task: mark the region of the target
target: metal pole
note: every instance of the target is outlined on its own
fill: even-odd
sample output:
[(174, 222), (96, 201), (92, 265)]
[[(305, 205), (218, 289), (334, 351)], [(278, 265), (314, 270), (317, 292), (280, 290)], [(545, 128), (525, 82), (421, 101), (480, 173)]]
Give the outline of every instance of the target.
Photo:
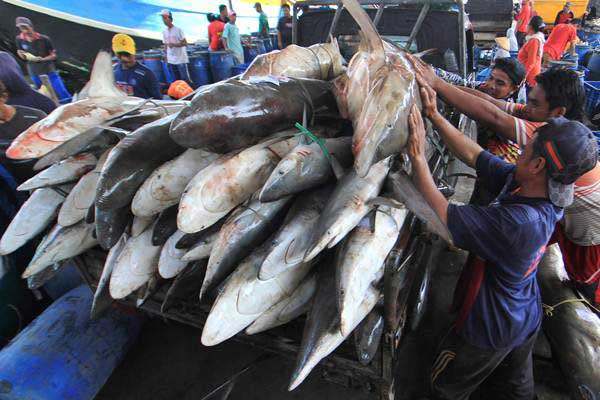
[(428, 3), (422, 6), (422, 8), (415, 24), (412, 30), (406, 45), (405, 48), (408, 51), (410, 48), (417, 35), (420, 30), (425, 18), (427, 15), (430, 8), (430, 4)]
[(385, 6), (382, 1), (381, 4), (380, 4), (374, 19), (373, 22), (373, 23), (376, 28), (382, 16)]
[(458, 22), (459, 26), (458, 28), (459, 46), (459, 51), (460, 69), (462, 77), (465, 78), (467, 77), (467, 70), (466, 66), (467, 62), (466, 47), (465, 17), (464, 4), (462, 0), (456, 0), (459, 10)]
[(296, 2), (293, 6), (293, 14), (292, 33), (292, 42), (293, 44), (297, 44), (297, 28), (298, 20), (297, 22), (298, 16), (298, 7), (299, 7)]
[(328, 40), (328, 38), (333, 36), (336, 27), (343, 11), (344, 7), (341, 1), (339, 1), (337, 5), (337, 8), (332, 21), (329, 32), (328, 37), (326, 40)]

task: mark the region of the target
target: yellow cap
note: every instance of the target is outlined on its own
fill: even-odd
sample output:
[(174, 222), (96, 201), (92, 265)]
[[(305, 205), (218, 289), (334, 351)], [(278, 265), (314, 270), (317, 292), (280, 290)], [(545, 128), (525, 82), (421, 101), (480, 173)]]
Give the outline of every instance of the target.
[(136, 54), (136, 48), (134, 40), (129, 35), (119, 33), (113, 36), (112, 43), (112, 48), (115, 53), (124, 52), (128, 53), (133, 55)]

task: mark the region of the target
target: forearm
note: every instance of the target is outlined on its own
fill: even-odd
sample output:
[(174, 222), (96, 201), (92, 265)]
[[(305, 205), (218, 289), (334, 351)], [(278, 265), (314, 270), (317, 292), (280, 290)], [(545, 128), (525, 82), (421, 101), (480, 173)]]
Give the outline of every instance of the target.
[(466, 79), (457, 74), (452, 73), (439, 68), (435, 68), (436, 75), (446, 82), (451, 84), (455, 86), (461, 87), (476, 88), (480, 86), (483, 82), (471, 80)]
[(446, 199), (438, 189), (434, 181), (428, 166), (427, 162), (424, 157), (420, 157), (412, 160), (413, 179), (416, 186), (428, 203), (434, 210), (441, 220), (447, 227), (447, 220), (448, 202)]
[(429, 118), (446, 144), (449, 150), (468, 166), (475, 169), (477, 159), (481, 152), (484, 151), (482, 147), (462, 133), (440, 114), (439, 113)]
[(472, 89), (463, 88), (461, 89), (454, 87), (438, 79), (435, 89), (439, 96), (446, 102), (453, 106), (460, 112), (479, 123), (482, 123), (489, 126), (497, 133), (511, 140), (516, 141), (516, 134), (512, 117), (503, 111), (493, 102), (487, 98), (482, 98), (483, 93)]
[(222, 42), (223, 44), (224, 50), (229, 50), (227, 40), (226, 38), (222, 38)]
[(41, 58), (41, 61), (53, 61), (57, 59), (57, 55), (55, 51), (53, 51), (47, 56)]

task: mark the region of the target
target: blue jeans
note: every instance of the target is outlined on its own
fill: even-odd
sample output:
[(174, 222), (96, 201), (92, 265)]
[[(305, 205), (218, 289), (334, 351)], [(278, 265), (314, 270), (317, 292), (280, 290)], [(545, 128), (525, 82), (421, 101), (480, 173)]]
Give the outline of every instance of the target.
[(166, 63), (167, 67), (166, 72), (167, 81), (169, 84), (177, 80), (183, 80), (192, 86), (193, 84), (189, 71), (188, 64), (174, 64)]
[[(72, 96), (68, 91), (65, 86), (60, 76), (57, 72), (53, 71), (53, 72), (46, 73), (52, 86), (57, 96), (61, 103), (64, 101), (68, 101)], [(41, 87), (42, 83), (40, 77), (36, 75), (31, 76), (32, 80), (36, 86), (37, 90)]]

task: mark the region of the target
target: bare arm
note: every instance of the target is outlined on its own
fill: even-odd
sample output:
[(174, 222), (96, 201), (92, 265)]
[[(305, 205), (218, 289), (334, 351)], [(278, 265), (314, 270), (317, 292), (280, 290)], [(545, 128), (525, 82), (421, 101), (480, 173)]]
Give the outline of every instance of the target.
[(53, 61), (57, 59), (57, 54), (56, 50), (52, 50), (49, 55), (45, 57), (41, 57), (40, 61)]
[(487, 101), (493, 104), (497, 107), (502, 110), (504, 110), (507, 102), (503, 100), (497, 99), (479, 90), (470, 88), (468, 87), (459, 87), (459, 89), (463, 90), (463, 91), (479, 98)]
[(471, 168), (475, 168), (477, 159), (483, 150), (477, 143), (470, 139), (461, 132), (448, 121), (439, 113), (437, 108), (435, 91), (418, 77), (421, 86), (420, 91), (424, 112), (427, 117), (434, 125), (448, 147), (450, 151)]
[(483, 99), (479, 97), (448, 84), (436, 76), (432, 69), (421, 61), (411, 56), (412, 61), (416, 71), (423, 81), (433, 88), (444, 101), (453, 106), (460, 112), (466, 115), (477, 122), (482, 123), (490, 127), (497, 133), (513, 141), (516, 141), (516, 131), (514, 117), (508, 114), (486, 99)]
[(283, 45), (282, 47), (282, 40), (281, 33), (278, 29), (277, 35), (278, 43), (278, 48), (281, 49), (282, 49)]
[(413, 179), (417, 188), (423, 195), (427, 202), (434, 210), (447, 228), (448, 221), (447, 215), (448, 213), (448, 202), (441, 192), (437, 188), (430, 171), (425, 154), (425, 130), (422, 118), (416, 105), (413, 105), (408, 119), (410, 132), (408, 144), (408, 154), (411, 161), (413, 172)]
[(224, 50), (228, 51), (229, 50), (227, 41), (228, 40), (224, 37), (221, 38), (223, 44)]

